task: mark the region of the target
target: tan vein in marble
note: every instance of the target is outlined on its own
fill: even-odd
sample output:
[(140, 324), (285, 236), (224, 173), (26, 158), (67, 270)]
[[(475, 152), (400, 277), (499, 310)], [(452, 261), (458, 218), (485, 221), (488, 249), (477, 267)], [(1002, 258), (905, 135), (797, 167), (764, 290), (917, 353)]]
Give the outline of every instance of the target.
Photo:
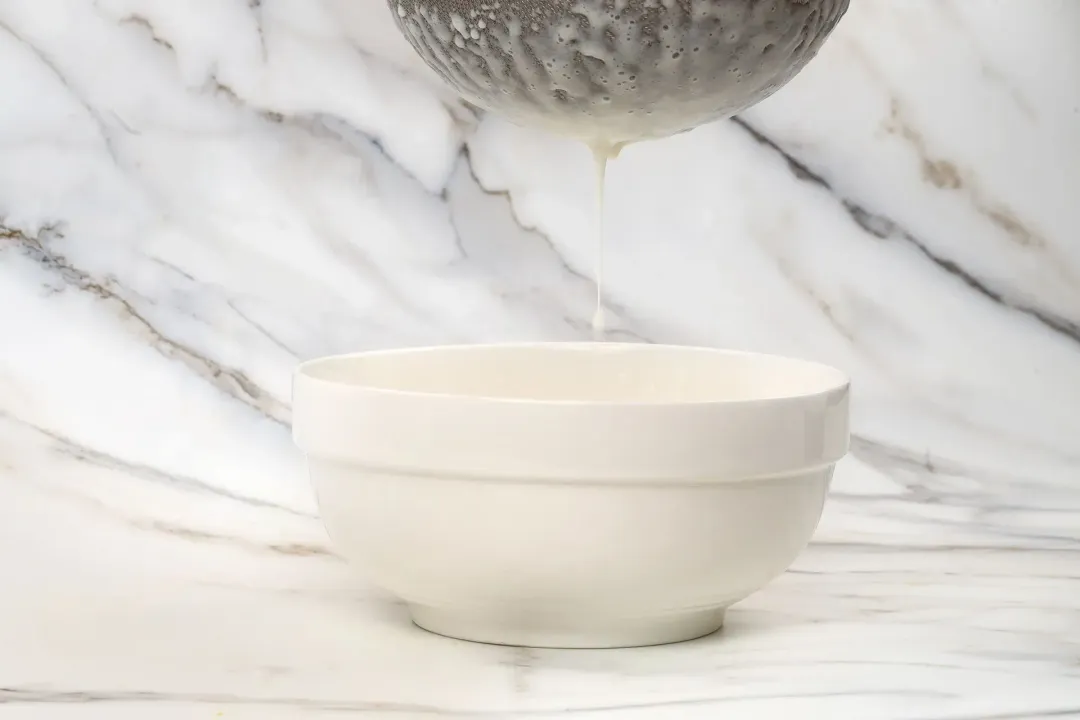
[(783, 254), (776, 249), (776, 235), (790, 231), (789, 223), (782, 223), (780, 227), (752, 228), (751, 232), (787, 283), (807, 299), (819, 311), (838, 334), (853, 345), (858, 343), (856, 333), (843, 322), (833, 307), (798, 270)]
[[(933, 155), (925, 138), (906, 118), (899, 100), (893, 96), (890, 102), (890, 115), (884, 126), (886, 132), (900, 136), (913, 147), (921, 162), (923, 178), (935, 187), (944, 190), (966, 191), (975, 209), (1003, 232), (1015, 243), (1023, 247), (1043, 251), (1050, 251), (1050, 244), (1046, 238), (1023, 222), (1007, 207), (987, 200), (978, 185), (977, 181), (951, 161)], [(1066, 271), (1068, 267), (1058, 267), (1062, 271)]]
[(933, 252), (926, 242), (917, 237), (895, 220), (866, 208), (849, 198), (838, 193), (829, 182), (741, 117), (734, 117), (732, 122), (744, 129), (755, 141), (780, 155), (796, 179), (818, 186), (840, 203), (853, 222), (869, 234), (882, 240), (901, 240), (909, 244), (940, 269), (961, 281), (972, 290), (993, 302), (1029, 316), (1045, 326), (1075, 342), (1080, 343), (1080, 322), (1060, 316), (1030, 304), (1025, 298), (1013, 297), (973, 274), (955, 262)]
[(1046, 253), (1056, 260), (1055, 267), (1070, 280), (1077, 281), (1067, 263), (1054, 249), (1048, 239), (1032, 226), (1019, 218), (1015, 212), (1000, 201), (989, 198), (975, 178), (952, 161), (935, 154), (922, 134), (908, 117), (899, 98), (892, 91), (887, 77), (868, 52), (857, 42), (849, 41), (848, 45), (853, 55), (879, 84), (890, 93), (890, 112), (882, 127), (888, 133), (900, 137), (912, 147), (921, 164), (923, 178), (934, 187), (944, 190), (962, 192), (966, 195), (976, 211), (1005, 234), (1010, 241), (1023, 248)]

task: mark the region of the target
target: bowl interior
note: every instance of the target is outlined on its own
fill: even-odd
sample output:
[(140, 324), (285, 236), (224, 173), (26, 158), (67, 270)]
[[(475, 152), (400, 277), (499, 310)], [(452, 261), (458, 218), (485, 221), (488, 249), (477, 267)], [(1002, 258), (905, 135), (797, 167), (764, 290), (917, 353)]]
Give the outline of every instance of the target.
[(654, 404), (737, 402), (810, 396), (834, 391), (849, 382), (840, 371), (822, 364), (778, 356), (689, 347), (608, 343), (544, 343), (526, 344), (452, 346), (372, 352), (324, 358), (304, 363), (298, 372), (312, 378), (336, 384), (403, 393), (484, 398), (493, 400)]

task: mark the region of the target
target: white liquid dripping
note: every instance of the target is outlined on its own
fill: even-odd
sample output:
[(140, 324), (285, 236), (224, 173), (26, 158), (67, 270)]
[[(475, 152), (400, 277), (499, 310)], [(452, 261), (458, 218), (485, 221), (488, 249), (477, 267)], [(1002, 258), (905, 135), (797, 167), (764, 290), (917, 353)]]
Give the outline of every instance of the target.
[(594, 142), (589, 145), (592, 152), (595, 169), (596, 195), (596, 231), (597, 242), (596, 269), (596, 305), (592, 320), (592, 333), (594, 341), (601, 342), (605, 340), (606, 326), (605, 308), (603, 302), (604, 261), (605, 239), (604, 223), (606, 170), (609, 161), (617, 157), (624, 144), (620, 143), (614, 144), (602, 142)]

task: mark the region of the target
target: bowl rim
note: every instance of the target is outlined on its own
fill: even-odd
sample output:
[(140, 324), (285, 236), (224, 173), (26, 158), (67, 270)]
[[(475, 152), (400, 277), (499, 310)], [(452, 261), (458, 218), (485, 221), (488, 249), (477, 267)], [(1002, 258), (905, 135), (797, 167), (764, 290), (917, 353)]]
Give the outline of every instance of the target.
[[(371, 396), (438, 399), (501, 405), (608, 408), (734, 407), (804, 401), (845, 391), (850, 387), (850, 377), (838, 368), (822, 362), (787, 355), (686, 344), (578, 341), (524, 341), (518, 342), (461, 343), (383, 348), (315, 357), (301, 362), (293, 372), (294, 386), (300, 382), (343, 393), (361, 393)], [(762, 359), (771, 362), (781, 362), (814, 370), (831, 379), (810, 391), (766, 396), (724, 399), (652, 400), (599, 400), (564, 398), (537, 398), (521, 396), (501, 396), (467, 393), (422, 391), (336, 381), (316, 376), (310, 371), (326, 364), (377, 357), (416, 355), (441, 352), (473, 352), (493, 349), (538, 349), (571, 352), (658, 352), (699, 353), (720, 356)]]
[(588, 481), (647, 482), (660, 478), (700, 481), (704, 478), (734, 480), (806, 472), (838, 461), (849, 449), (849, 379), (829, 365), (776, 355), (678, 345), (549, 342), (448, 345), (370, 351), (329, 357), (347, 359), (398, 354), (517, 347), (606, 352), (695, 352), (793, 362), (800, 368), (824, 369), (827, 382), (814, 385), (812, 393), (758, 398), (650, 401), (517, 398), (393, 389), (322, 379), (310, 372), (327, 358), (302, 363), (293, 378), (292, 438), (311, 460), (417, 475), (475, 478), (531, 478), (548, 481)]

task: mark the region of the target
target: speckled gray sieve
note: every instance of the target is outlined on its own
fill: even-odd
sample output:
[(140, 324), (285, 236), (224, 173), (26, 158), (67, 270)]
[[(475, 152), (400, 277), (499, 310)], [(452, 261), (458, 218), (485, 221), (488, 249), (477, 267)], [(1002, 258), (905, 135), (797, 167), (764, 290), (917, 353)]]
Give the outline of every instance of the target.
[(796, 75), (815, 54), (848, 7), (849, 0), (389, 0), (400, 30), (427, 63), (467, 100), (521, 124), (541, 126), (589, 141), (621, 142), (669, 135), (737, 112), (767, 97)]

